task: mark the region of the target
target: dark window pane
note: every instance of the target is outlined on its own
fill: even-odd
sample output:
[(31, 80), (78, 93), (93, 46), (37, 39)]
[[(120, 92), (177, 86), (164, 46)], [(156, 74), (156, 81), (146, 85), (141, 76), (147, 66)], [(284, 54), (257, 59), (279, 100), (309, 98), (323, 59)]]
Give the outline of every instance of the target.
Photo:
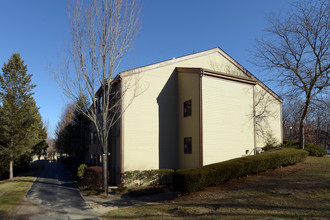
[(192, 139), (191, 137), (188, 137), (184, 138), (184, 153), (187, 154), (191, 154), (192, 152)]
[(192, 100), (187, 100), (189, 101), (185, 101), (184, 104), (184, 117), (191, 116), (192, 112)]

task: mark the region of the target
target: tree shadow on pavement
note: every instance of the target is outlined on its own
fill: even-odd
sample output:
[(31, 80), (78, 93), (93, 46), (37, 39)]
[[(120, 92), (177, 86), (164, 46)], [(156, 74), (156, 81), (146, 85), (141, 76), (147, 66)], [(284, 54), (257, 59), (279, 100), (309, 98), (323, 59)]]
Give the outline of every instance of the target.
[(45, 165), (49, 163), (48, 160), (36, 160), (31, 163), (28, 171), (17, 175), (18, 176), (27, 176), (38, 177), (45, 166)]

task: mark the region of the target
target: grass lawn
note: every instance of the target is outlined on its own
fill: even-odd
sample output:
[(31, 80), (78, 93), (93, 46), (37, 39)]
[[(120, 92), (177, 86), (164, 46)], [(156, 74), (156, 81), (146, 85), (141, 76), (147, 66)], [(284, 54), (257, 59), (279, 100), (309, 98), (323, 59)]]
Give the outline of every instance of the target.
[(119, 219), (181, 219), (185, 218), (204, 219), (264, 219), (269, 218), (292, 219), (330, 219), (330, 157), (317, 158), (315, 157), (308, 157), (306, 161), (299, 164), (270, 171), (266, 173), (262, 173), (227, 182), (213, 187), (209, 187), (201, 191), (182, 196), (174, 200), (154, 205), (129, 207), (112, 211), (106, 214), (104, 218)]
[(33, 163), (29, 172), (23, 174), (19, 176), (13, 178), (13, 180), (8, 180), (0, 181), (0, 219), (3, 219), (10, 210), (21, 201), (23, 200), (27, 192), (30, 188), (36, 177), (38, 173), (43, 166), (45, 162), (43, 161), (38, 161), (34, 163)]

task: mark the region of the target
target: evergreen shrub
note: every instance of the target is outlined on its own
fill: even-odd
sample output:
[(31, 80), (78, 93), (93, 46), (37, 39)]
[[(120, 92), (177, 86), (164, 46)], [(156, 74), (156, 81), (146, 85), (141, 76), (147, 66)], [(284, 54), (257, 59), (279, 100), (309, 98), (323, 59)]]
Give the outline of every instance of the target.
[(168, 185), (172, 183), (172, 181), (174, 170), (168, 169), (161, 169), (159, 170), (153, 170), (137, 171), (139, 170), (133, 171), (128, 171), (124, 172), (123, 179), (123, 186), (128, 188), (144, 186), (166, 185)]
[(310, 144), (305, 144), (305, 150), (309, 152), (309, 156), (323, 157), (323, 156), (327, 155), (327, 152), (319, 147), (318, 145)]
[[(317, 145), (313, 144), (305, 144), (305, 146), (304, 150), (308, 151), (309, 155), (309, 156), (324, 157), (322, 156), (327, 155), (327, 152), (325, 150), (321, 149), (321, 147)], [(281, 146), (281, 147), (288, 148), (292, 148), (299, 149), (300, 147), (299, 142), (293, 141), (284, 141), (284, 142)]]
[(9, 175), (8, 176), (9, 167), (9, 163), (8, 158), (7, 158), (3, 155), (0, 154), (0, 180), (7, 179)]
[(303, 161), (307, 158), (308, 152), (303, 150), (285, 148), (280, 150), (265, 153), (256, 155), (243, 157), (234, 159), (219, 163), (208, 165), (200, 168), (176, 171), (173, 177), (173, 185), (176, 190), (183, 193), (187, 193), (204, 189), (205, 187), (213, 185), (250, 174), (252, 174), (270, 169), (274, 169), (283, 166), (291, 165)]
[(84, 177), (84, 174), (87, 167), (87, 165), (86, 164), (82, 164), (78, 167), (77, 176), (81, 181)]

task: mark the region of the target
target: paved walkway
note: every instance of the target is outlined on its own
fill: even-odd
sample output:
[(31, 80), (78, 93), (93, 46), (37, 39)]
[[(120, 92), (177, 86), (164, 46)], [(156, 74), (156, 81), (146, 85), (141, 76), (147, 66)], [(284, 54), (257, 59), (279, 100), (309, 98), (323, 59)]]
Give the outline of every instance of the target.
[(27, 195), (25, 200), (20, 209), (16, 214), (15, 219), (45, 220), (44, 219), (50, 220), (59, 219), (99, 219), (97, 215), (81, 196), (77, 188), (71, 181), (67, 173), (61, 164), (57, 163), (47, 163), (41, 174), (33, 184)]

